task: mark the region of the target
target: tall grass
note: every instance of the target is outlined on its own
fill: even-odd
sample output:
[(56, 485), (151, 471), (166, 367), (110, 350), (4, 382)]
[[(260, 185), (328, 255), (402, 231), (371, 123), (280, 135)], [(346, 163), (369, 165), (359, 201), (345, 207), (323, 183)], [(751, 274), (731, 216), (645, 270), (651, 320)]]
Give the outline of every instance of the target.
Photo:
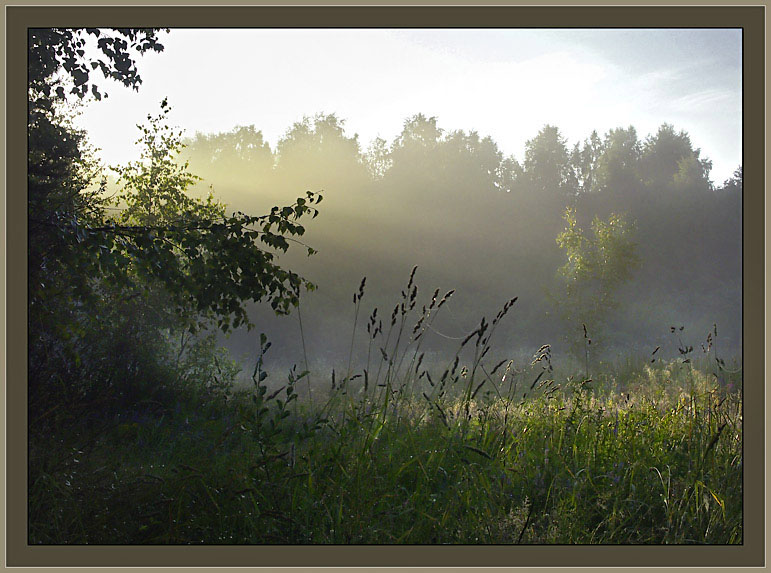
[(506, 302), (492, 321), (484, 320), (460, 342), (444, 368), (424, 364), (423, 341), (453, 292), (435, 292), (420, 304), (414, 269), (390, 316), (373, 309), (365, 326), (359, 324), (365, 280), (354, 297), (353, 343), (366, 332), (366, 366), (352, 371), (354, 344), (342, 375), (333, 370), (326, 381), (314, 375), (314, 384), (327, 386), (320, 403), (298, 400), (300, 381), (310, 382), (308, 370), (290, 369), (283, 383), (267, 386), (269, 341), (262, 335), (250, 389), (178, 395), (176, 402), (138, 403), (99, 425), (79, 424), (58, 435), (31, 432), (29, 497), (30, 543), (579, 543), (742, 543), (742, 418), (741, 367), (729, 368), (715, 353), (714, 342), (698, 361), (687, 346), (676, 360), (649, 359), (616, 365), (592, 365), (577, 376), (557, 375), (549, 345), (537, 349), (528, 361), (489, 356), (495, 328), (515, 308), (516, 298)]

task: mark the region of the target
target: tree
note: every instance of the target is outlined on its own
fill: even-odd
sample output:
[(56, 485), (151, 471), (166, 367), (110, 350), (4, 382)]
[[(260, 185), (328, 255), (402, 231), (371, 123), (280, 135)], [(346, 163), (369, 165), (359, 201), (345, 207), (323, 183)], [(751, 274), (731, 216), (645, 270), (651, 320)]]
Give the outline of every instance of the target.
[(570, 166), (570, 157), (565, 140), (554, 126), (546, 125), (537, 136), (526, 143), (524, 166), (525, 175), (529, 178), (535, 189), (540, 192), (556, 193), (570, 195), (575, 194), (577, 185)]
[(712, 186), (709, 176), (712, 166), (711, 161), (699, 158), (697, 153), (693, 153), (677, 161), (677, 171), (674, 175), (672, 183), (673, 188), (685, 192), (697, 192), (705, 190), (711, 190)]
[[(162, 124), (168, 107), (164, 101), (162, 117), (150, 118), (150, 125), (143, 128), (143, 140), (146, 145), (143, 161), (120, 170), (128, 207), (119, 222), (105, 220), (96, 195), (83, 194), (86, 179), (68, 175), (44, 181), (54, 190), (66, 183), (66, 194), (85, 206), (66, 222), (59, 235), (74, 234), (76, 246), (69, 240), (70, 267), (77, 265), (80, 271), (97, 265), (101, 274), (121, 275), (127, 259), (137, 268), (156, 275), (177, 298), (193, 303), (201, 311), (210, 310), (219, 315), (219, 326), (225, 328), (248, 322), (242, 301), (268, 299), (275, 310), (284, 313), (297, 304), (300, 286), (312, 286), (295, 274), (282, 269), (274, 263), (275, 255), (262, 247), (285, 252), (289, 246), (288, 237), (303, 235), (304, 228), (295, 221), (306, 214), (318, 214), (312, 206), (320, 201), (320, 196), (310, 192), (292, 205), (281, 208), (274, 207), (268, 215), (256, 217), (238, 213), (228, 217), (211, 200), (201, 204), (186, 197), (185, 190), (196, 179), (173, 162), (181, 147), (179, 136)], [(43, 144), (31, 146), (32, 184), (44, 179), (35, 170), (45, 164), (44, 157), (61, 156), (59, 147), (63, 144), (69, 149), (61, 169), (73, 169), (84, 161), (79, 145), (83, 140), (82, 133), (71, 140), (63, 127), (46, 141), (50, 151)], [(127, 42), (116, 37), (110, 41), (100, 36), (100, 45), (115, 64), (110, 76), (134, 87), (141, 81), (129, 55)], [(86, 66), (67, 52), (74, 49), (79, 55), (83, 40), (75, 31), (53, 32), (54, 42), (50, 49), (63, 52), (64, 70), (73, 74), (77, 86), (88, 82)], [(58, 205), (44, 204), (38, 199), (45, 194), (32, 192), (31, 213), (58, 221), (63, 213)], [(118, 33), (138, 43), (140, 52), (153, 46), (154, 31), (122, 30)], [(31, 47), (42, 62), (59, 61), (46, 53), (41, 43), (36, 41)], [(31, 138), (35, 141), (41, 127), (30, 123)], [(107, 64), (97, 61), (95, 66), (109, 71)], [(50, 117), (47, 126), (56, 126), (55, 117)], [(45, 95), (46, 91), (35, 86), (34, 92)], [(74, 94), (82, 98), (86, 92), (78, 89)], [(102, 36), (98, 30), (86, 32)], [(56, 89), (58, 99), (64, 96)]]
[(407, 178), (420, 173), (422, 176), (433, 177), (437, 175), (431, 171), (440, 170), (442, 161), (438, 154), (441, 143), (443, 132), (438, 126), (436, 117), (427, 117), (423, 114), (418, 114), (405, 120), (402, 131), (394, 141), (391, 147), (390, 157), (392, 162), (392, 172), (401, 176), (406, 174)]
[(370, 175), (373, 180), (381, 180), (391, 167), (392, 161), (387, 143), (383, 138), (377, 137), (371, 142), (365, 155), (364, 159)]
[(339, 119), (335, 114), (318, 114), (312, 118), (306, 117), (300, 122), (296, 122), (278, 142), (276, 157), (276, 172), (283, 184), (294, 188), (299, 185), (306, 186), (312, 183), (324, 187), (331, 185), (337, 187), (351, 181), (361, 182), (368, 178), (367, 170), (363, 160), (357, 134), (350, 138), (345, 134), (344, 121)]
[[(165, 48), (159, 41), (157, 29), (133, 29), (129, 28), (113, 29), (90, 28), (80, 29), (50, 28), (30, 28), (29, 34), (28, 69), (29, 93), (39, 99), (49, 99), (53, 92), (63, 101), (66, 92), (83, 99), (89, 92), (98, 100), (106, 96), (92, 80), (90, 74), (98, 68), (103, 76), (137, 90), (142, 81), (135, 64), (137, 57), (149, 51), (161, 52)], [(96, 40), (96, 46), (101, 54), (97, 59), (88, 59), (85, 48), (90, 38)], [(63, 77), (54, 79), (57, 74)]]
[(164, 99), (161, 114), (156, 117), (148, 116), (149, 125), (142, 128), (143, 159), (118, 170), (124, 187), (119, 197), (125, 208), (116, 220), (107, 221), (102, 227), (90, 229), (111, 246), (110, 256), (124, 256), (132, 261), (134, 267), (144, 273), (145, 280), (160, 280), (178, 303), (180, 313), (190, 306), (201, 313), (210, 312), (217, 316), (218, 327), (225, 329), (249, 323), (243, 301), (259, 302), (267, 298), (276, 312), (284, 314), (299, 303), (300, 287), (315, 288), (312, 284), (275, 264), (275, 253), (289, 249), (289, 239), (304, 234), (304, 228), (295, 221), (305, 214), (317, 215), (315, 206), (322, 197), (309, 191), (291, 206), (271, 209), (271, 214), (257, 217), (238, 213), (227, 216), (224, 208), (211, 195), (204, 200), (190, 198), (184, 191), (197, 179), (187, 171), (187, 164), (179, 165), (176, 160), (182, 148), (181, 135), (167, 126), (164, 121), (170, 109)]
[(619, 128), (610, 130), (606, 135), (602, 147), (602, 151), (597, 160), (597, 165), (594, 180), (594, 184), (598, 190), (612, 190), (616, 193), (628, 192), (639, 187), (639, 178), (640, 145), (634, 126), (625, 129)]
[(204, 201), (194, 199), (186, 193), (188, 188), (200, 179), (188, 171), (189, 162), (181, 163), (177, 160), (184, 147), (181, 140), (182, 132), (173, 130), (167, 123), (167, 116), (171, 109), (166, 99), (161, 102), (161, 113), (157, 116), (147, 115), (148, 125), (139, 127), (143, 134), (136, 143), (142, 146), (141, 159), (122, 167), (116, 167), (122, 189), (118, 195), (116, 204), (124, 207), (116, 221), (123, 224), (153, 226), (178, 224), (184, 218), (200, 221), (218, 219), (226, 216), (224, 207), (216, 203), (211, 195)]
[(443, 130), (437, 126), (437, 117), (427, 117), (421, 113), (407, 119), (404, 124), (402, 131), (395, 141), (393, 146), (395, 150), (406, 150), (412, 148), (432, 149), (438, 146), (442, 136)]
[(196, 133), (195, 137), (187, 140), (184, 154), (198, 173), (207, 173), (216, 172), (221, 176), (226, 176), (230, 179), (242, 179), (248, 177), (264, 177), (272, 170), (274, 161), (273, 153), (269, 145), (264, 139), (262, 132), (257, 130), (253, 124), (248, 126), (238, 126), (229, 132), (214, 134)]
[[(68, 388), (81, 383), (84, 366), (80, 356), (92, 346), (85, 342), (88, 327), (98, 326), (102, 312), (91, 312), (103, 307), (101, 295), (105, 284), (100, 266), (100, 256), (107, 248), (88, 231), (103, 224), (105, 203), (100, 168), (89, 150), (84, 133), (73, 128), (68, 105), (68, 95), (79, 101), (91, 93), (97, 100), (104, 96), (91, 79), (91, 72), (97, 69), (106, 77), (136, 89), (141, 82), (134, 63), (136, 57), (150, 50), (162, 51), (157, 30), (30, 29), (28, 37), (28, 241), (29, 393), (31, 404), (40, 399), (51, 399), (52, 390), (58, 386)], [(98, 57), (92, 61), (85, 58), (87, 38), (96, 39)], [(123, 261), (116, 257), (115, 267)]]
[[(104, 30), (92, 29), (30, 29), (28, 40), (28, 194), (30, 307), (32, 318), (45, 309), (53, 310), (59, 304), (50, 299), (62, 300), (68, 291), (85, 292), (95, 261), (86, 229), (98, 224), (104, 213), (100, 190), (93, 185), (99, 174), (99, 168), (86, 147), (85, 134), (73, 128), (66, 112), (66, 94), (70, 93), (82, 100), (90, 92), (99, 99), (103, 96), (90, 77), (90, 73), (98, 67), (104, 76), (136, 89), (141, 82), (134, 63), (135, 57), (150, 50), (161, 51), (164, 47), (159, 43), (156, 30)], [(101, 57), (93, 61), (86, 60), (84, 47), (89, 36), (96, 38)]]
[(556, 239), (567, 260), (558, 272), (562, 282), (562, 295), (557, 300), (558, 309), (568, 326), (569, 341), (574, 350), (581, 341), (580, 335), (582, 328), (588, 328), (593, 333), (592, 338), (601, 338), (602, 329), (610, 313), (616, 306), (615, 294), (620, 286), (631, 278), (633, 271), (640, 264), (633, 239), (634, 227), (621, 215), (613, 214), (605, 221), (596, 216), (591, 224), (591, 234), (578, 227), (575, 210), (568, 207), (563, 216), (566, 226)]
[(723, 182), (722, 188), (724, 191), (731, 192), (737, 192), (740, 196), (743, 189), (743, 168), (740, 164), (734, 172), (733, 171), (732, 177)]
[[(91, 73), (98, 68), (103, 76), (137, 90), (141, 80), (134, 63), (136, 57), (149, 51), (162, 51), (157, 30), (30, 29), (28, 36), (28, 264), (30, 348), (31, 365), (30, 386), (34, 387), (38, 368), (42, 368), (47, 358), (62, 354), (82, 330), (76, 318), (88, 301), (97, 298), (94, 288), (99, 272), (99, 255), (102, 245), (90, 236), (88, 228), (100, 225), (104, 212), (104, 204), (99, 181), (99, 168), (86, 145), (85, 134), (72, 127), (67, 107), (67, 94), (81, 100), (89, 93), (101, 100), (102, 92), (91, 79)], [(88, 38), (95, 39), (98, 57), (92, 61), (86, 58), (85, 48)]]
[(596, 131), (592, 131), (590, 137), (584, 141), (582, 148), (577, 142), (571, 154), (571, 164), (578, 187), (578, 192), (591, 192), (596, 190), (597, 167), (604, 148), (603, 143)]
[(467, 133), (462, 130), (451, 131), (442, 141), (441, 146), (446, 170), (451, 179), (473, 190), (476, 195), (481, 191), (500, 189), (504, 180), (501, 165), (503, 157), (496, 144), (489, 136), (480, 139), (478, 132), (474, 131)]
[(673, 126), (665, 123), (660, 126), (655, 136), (650, 136), (643, 147), (640, 162), (642, 178), (647, 185), (660, 189), (664, 189), (675, 183), (675, 188), (681, 189), (700, 185), (705, 189), (710, 189), (709, 174), (711, 167), (711, 162), (700, 158), (700, 149), (694, 149), (689, 136), (686, 132), (682, 131), (677, 132)]
[(499, 167), (499, 177), (501, 189), (507, 192), (511, 192), (523, 176), (523, 168), (512, 154), (502, 160)]
[[(180, 134), (164, 124), (168, 107), (164, 102), (161, 115), (142, 128), (143, 159), (120, 170), (124, 212), (116, 217), (107, 216), (103, 189), (96, 185), (101, 172), (85, 146), (85, 134), (75, 131), (66, 119), (67, 92), (80, 100), (88, 93), (99, 94), (89, 77), (89, 69), (100, 69), (106, 76), (136, 89), (141, 81), (134, 64), (134, 56), (150, 49), (162, 50), (154, 30), (111, 30), (36, 30), (30, 33), (29, 134), (29, 288), (31, 362), (37, 366), (30, 374), (30, 387), (36, 386), (59, 367), (78, 363), (88, 328), (103, 319), (114, 318), (110, 304), (116, 306), (126, 298), (163, 292), (179, 314), (211, 316), (223, 331), (249, 322), (245, 303), (267, 301), (278, 314), (287, 313), (298, 304), (301, 289), (314, 287), (297, 274), (279, 267), (275, 257), (305, 232), (297, 220), (306, 215), (317, 216), (316, 207), (322, 196), (309, 192), (287, 207), (275, 207), (265, 216), (252, 216), (241, 213), (225, 214), (225, 209), (210, 198), (197, 202), (184, 193), (196, 178), (176, 162), (181, 145)], [(84, 42), (87, 34), (95, 36), (106, 60), (85, 60)]]

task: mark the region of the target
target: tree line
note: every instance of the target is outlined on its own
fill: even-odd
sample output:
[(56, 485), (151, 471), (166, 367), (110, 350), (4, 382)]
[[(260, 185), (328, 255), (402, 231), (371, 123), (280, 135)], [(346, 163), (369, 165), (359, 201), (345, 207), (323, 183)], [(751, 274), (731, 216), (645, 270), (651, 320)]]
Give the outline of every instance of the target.
[[(491, 137), (481, 137), (477, 131), (445, 130), (439, 127), (437, 118), (419, 114), (405, 120), (401, 133), (390, 143), (378, 136), (364, 150), (357, 134), (346, 135), (345, 121), (334, 114), (318, 114), (295, 123), (272, 149), (255, 125), (239, 126), (230, 131), (213, 134), (197, 133), (186, 141), (186, 155), (197, 171), (243, 182), (250, 177), (263, 180), (274, 174), (277, 179), (315, 175), (325, 180), (342, 171), (348, 179), (363, 178), (379, 181), (413, 175), (416, 169), (442, 174), (463, 174), (465, 180), (474, 177), (475, 191), (492, 190), (511, 192), (524, 188), (545, 193), (560, 193), (567, 197), (610, 190), (620, 193), (639, 189), (667, 187), (676, 192), (690, 189), (715, 190), (710, 178), (711, 161), (701, 157), (701, 150), (694, 147), (688, 134), (664, 122), (656, 133), (640, 140), (634, 127), (611, 129), (601, 138), (595, 130), (587, 138), (570, 146), (557, 127), (547, 124), (527, 143), (522, 163), (512, 155), (505, 157)], [(741, 178), (740, 166), (736, 177)]]
[[(664, 122), (655, 133), (641, 138), (632, 126), (591, 133), (585, 140), (570, 144), (555, 126), (547, 125), (527, 141), (522, 159), (504, 155), (493, 139), (472, 131), (441, 129), (438, 118), (419, 114), (405, 120), (402, 131), (390, 142), (378, 137), (365, 147), (356, 135), (347, 134), (344, 120), (333, 114), (320, 114), (294, 123), (272, 149), (256, 125), (242, 126), (227, 132), (188, 136), (183, 154), (193, 171), (203, 178), (198, 192), (213, 190), (229, 204), (257, 210), (291, 195), (297, 188), (325, 189), (324, 215), (309, 229), (309, 237), (320, 254), (309, 260), (294, 259), (330, 297), (310, 302), (327, 318), (346, 313), (332, 298), (342, 299), (361, 274), (374, 275), (387, 293), (399, 288), (397, 279), (417, 263), (429, 279), (468, 293), (462, 307), (484, 312), (509, 295), (519, 295), (530, 303), (519, 324), (526, 340), (554, 340), (564, 335), (555, 298), (562, 295), (561, 272), (567, 253), (555, 240), (566, 229), (565, 208), (573, 210), (574, 228), (591, 233), (592, 220), (620, 216), (630, 225), (629, 240), (635, 242), (639, 263), (626, 281), (617, 281), (618, 312), (606, 313), (615, 340), (623, 346), (647, 345), (674, 320), (702, 331), (714, 322), (723, 323), (735, 349), (740, 345), (741, 233), (742, 166), (726, 181), (716, 185), (710, 180), (711, 164), (686, 132)], [(280, 330), (285, 328), (264, 313), (261, 320)], [(580, 325), (569, 336), (581, 338)], [(461, 326), (474, 324), (470, 314)], [(378, 261), (364, 269), (361, 262)]]

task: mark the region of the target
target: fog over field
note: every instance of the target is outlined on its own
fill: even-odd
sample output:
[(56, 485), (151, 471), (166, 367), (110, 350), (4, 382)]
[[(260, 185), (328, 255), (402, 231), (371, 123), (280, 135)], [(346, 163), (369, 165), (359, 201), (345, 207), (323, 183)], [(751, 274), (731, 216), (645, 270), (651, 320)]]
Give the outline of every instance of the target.
[[(566, 324), (557, 307), (564, 285), (557, 271), (567, 260), (555, 239), (565, 227), (565, 208), (574, 208), (579, 226), (588, 229), (594, 216), (605, 220), (613, 213), (621, 214), (634, 226), (631, 236), (640, 261), (627, 279), (614, 287), (615, 306), (597, 314), (603, 325), (586, 324), (605, 353), (650, 352), (658, 345), (671, 346), (670, 326), (685, 326), (691, 343), (701, 342), (716, 322), (727, 350), (741, 348), (741, 178), (716, 186), (709, 182), (709, 167), (688, 135), (665, 124), (655, 134), (637, 135), (633, 127), (621, 128), (577, 142), (567, 142), (553, 125), (544, 127), (527, 142), (524, 161), (504, 157), (493, 140), (472, 132), (443, 130), (438, 119), (419, 115), (406, 119), (402, 133), (391, 142), (380, 141), (365, 150), (346, 132), (342, 118), (318, 116), (296, 123), (273, 151), (253, 126), (214, 136), (200, 134), (189, 141), (186, 151), (192, 171), (202, 176), (201, 191), (211, 186), (228, 207), (247, 212), (265, 212), (273, 205), (289, 204), (300, 189), (319, 191), (324, 195), (319, 217), (308, 223), (302, 240), (319, 252), (309, 258), (303, 249), (291, 247), (280, 260), (319, 286), (319, 290), (301, 295), (308, 356), (331, 364), (347, 355), (354, 313), (351, 298), (363, 277), (368, 277), (361, 312), (378, 308), (381, 316), (389, 315), (415, 264), (421, 304), (437, 289), (457, 292), (438, 316), (424, 344), (442, 346), (448, 337), (460, 339), (473, 330), (483, 315), (491, 317), (509, 298), (518, 297), (515, 309), (495, 337), (501, 351), (524, 355), (549, 342), (560, 352), (569, 346), (569, 337), (582, 337), (580, 324)], [(275, 354), (298, 355), (298, 317), (276, 317), (265, 307), (253, 309), (255, 321), (276, 342)], [(253, 347), (253, 334), (235, 333), (226, 343), (237, 353), (249, 354)]]

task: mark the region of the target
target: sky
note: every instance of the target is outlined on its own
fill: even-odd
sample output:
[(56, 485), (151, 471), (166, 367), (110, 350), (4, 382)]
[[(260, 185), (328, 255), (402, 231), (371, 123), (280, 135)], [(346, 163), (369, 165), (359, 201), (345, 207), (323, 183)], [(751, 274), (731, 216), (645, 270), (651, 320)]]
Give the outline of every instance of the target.
[(174, 29), (160, 36), (166, 50), (145, 55), (137, 64), (143, 83), (137, 93), (114, 83), (102, 83), (110, 98), (85, 104), (77, 123), (86, 130), (107, 165), (123, 164), (139, 157), (137, 125), (160, 111), (160, 101), (167, 96), (171, 108), (170, 121), (189, 135), (228, 131), (239, 125), (256, 125), (273, 148), (294, 122), (319, 113), (334, 113), (345, 122), (347, 135), (357, 134), (364, 150), (376, 136), (391, 142), (400, 132), (406, 119), (419, 113), (438, 118), (438, 126), (448, 131), (461, 129), (491, 136), (503, 153), (523, 160), (525, 145), (546, 124), (556, 125), (571, 146), (587, 138), (594, 129), (602, 136), (611, 128), (634, 126), (641, 140), (667, 122), (688, 133), (695, 146), (713, 162), (712, 180), (719, 185), (742, 163), (741, 129), (742, 111), (742, 31), (737, 29), (574, 29), (213, 29)]

